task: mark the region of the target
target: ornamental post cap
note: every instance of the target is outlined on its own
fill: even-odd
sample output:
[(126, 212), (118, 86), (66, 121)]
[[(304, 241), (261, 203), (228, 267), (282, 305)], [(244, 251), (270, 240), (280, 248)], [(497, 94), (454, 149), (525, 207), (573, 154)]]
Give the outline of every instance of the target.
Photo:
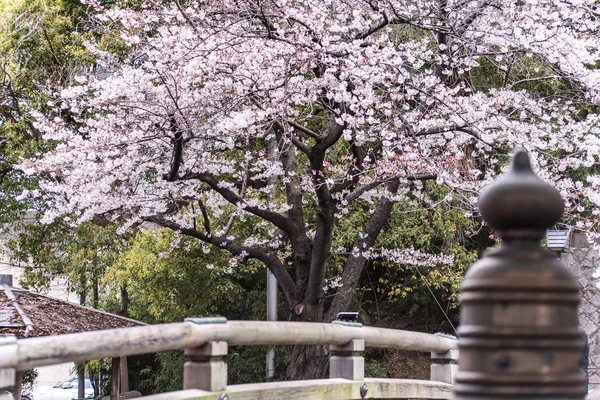
[(517, 149), (513, 155), (510, 170), (494, 182), (483, 189), (479, 197), (479, 209), (484, 220), (495, 229), (503, 239), (524, 238), (540, 239), (546, 230), (554, 225), (560, 218), (564, 209), (564, 203), (558, 191), (553, 186), (542, 180), (533, 172), (527, 152), (522, 149)]

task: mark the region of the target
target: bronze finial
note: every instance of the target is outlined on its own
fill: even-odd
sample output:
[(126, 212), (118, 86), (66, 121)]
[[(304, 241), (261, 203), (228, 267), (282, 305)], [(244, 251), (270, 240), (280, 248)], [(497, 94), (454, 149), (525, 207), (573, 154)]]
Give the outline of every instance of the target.
[(527, 153), (519, 149), (514, 155), (510, 171), (481, 191), (479, 203), (482, 216), (502, 238), (502, 246), (489, 252), (469, 269), (461, 289), (461, 306), (459, 334), (459, 370), (454, 388), (455, 400), (562, 399), (582, 400), (587, 390), (583, 376), (578, 367), (582, 346), (578, 325), (577, 308), (579, 301), (579, 289), (574, 277), (551, 253), (541, 247), (539, 242), (545, 230), (555, 224), (563, 212), (563, 202), (557, 190), (542, 180), (532, 171)]
[(564, 203), (559, 193), (554, 187), (540, 179), (532, 170), (527, 152), (519, 148), (514, 154), (510, 171), (482, 190), (479, 199), (479, 207), (484, 220), (504, 239), (510, 240), (514, 235), (521, 237), (530, 235), (534, 238), (541, 238), (547, 229), (553, 226), (560, 218), (563, 212)]

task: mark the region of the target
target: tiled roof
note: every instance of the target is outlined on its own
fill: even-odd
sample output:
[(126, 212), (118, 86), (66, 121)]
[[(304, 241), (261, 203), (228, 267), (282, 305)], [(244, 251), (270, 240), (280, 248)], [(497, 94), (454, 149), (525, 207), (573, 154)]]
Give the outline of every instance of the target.
[(27, 291), (22, 289), (0, 285), (0, 334), (12, 334), (22, 337), (33, 337), (73, 333), (145, 325), (144, 323), (99, 310)]

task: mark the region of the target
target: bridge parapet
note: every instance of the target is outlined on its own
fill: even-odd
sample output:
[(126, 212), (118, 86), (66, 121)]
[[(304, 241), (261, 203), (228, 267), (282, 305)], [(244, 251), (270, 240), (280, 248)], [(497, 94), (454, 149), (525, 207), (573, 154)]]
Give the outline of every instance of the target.
[[(184, 390), (180, 392), (149, 396), (150, 400), (171, 399), (282, 399), (352, 399), (375, 398), (450, 399), (454, 360), (456, 356), (456, 341), (450, 338), (431, 334), (382, 328), (345, 326), (340, 324), (256, 321), (230, 321), (213, 319), (89, 332), (55, 336), (10, 340), (0, 348), (0, 388), (12, 386), (14, 382), (14, 372), (47, 365), (106, 358), (112, 358), (170, 350), (184, 350), (190, 361), (184, 366)], [(229, 345), (329, 345), (331, 350), (330, 379), (305, 381), (277, 382), (227, 386), (227, 369), (224, 359)], [(400, 349), (433, 353), (432, 378), (442, 381), (428, 381), (364, 378), (364, 360), (361, 354), (365, 347)]]

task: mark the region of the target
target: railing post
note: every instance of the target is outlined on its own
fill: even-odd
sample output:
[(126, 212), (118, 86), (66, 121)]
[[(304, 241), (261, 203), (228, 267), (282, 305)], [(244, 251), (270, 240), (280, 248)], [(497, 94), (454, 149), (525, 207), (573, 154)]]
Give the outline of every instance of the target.
[[(184, 353), (190, 360), (184, 364), (184, 389), (199, 389), (211, 392), (218, 392), (225, 391), (227, 386), (227, 365), (224, 358), (228, 353), (228, 343), (223, 341), (212, 341), (196, 348), (185, 349)], [(227, 323), (226, 318), (188, 318), (184, 321), (199, 324)]]
[(330, 345), (330, 351), (331, 355), (330, 360), (330, 369), (329, 378), (340, 378), (352, 380), (364, 380), (364, 359), (361, 354), (364, 350), (364, 340), (352, 340), (348, 343), (343, 345)]
[[(5, 400), (12, 399), (12, 396), (7, 394), (3, 394), (4, 390), (8, 390), (15, 387), (16, 384), (17, 372), (14, 368), (2, 368), (0, 371), (0, 400)], [(18, 346), (16, 336), (8, 336), (4, 337), (0, 337), (0, 353), (4, 357), (11, 358), (16, 357)]]
[(501, 246), (487, 252), (467, 273), (461, 288), (461, 303), (458, 347), (460, 351), (459, 369), (453, 387), (455, 400), (501, 399), (506, 400), (541, 399), (582, 400), (587, 392), (584, 376), (578, 369), (583, 347), (578, 325), (577, 308), (579, 301), (579, 287), (571, 272), (539, 244), (546, 230), (556, 224), (563, 212), (563, 200), (555, 188), (539, 179), (532, 170), (527, 153), (521, 150), (514, 154), (511, 170), (481, 192), (479, 199), (479, 207), (482, 217), (502, 240)]
[(186, 349), (184, 354), (191, 359), (184, 366), (184, 389), (199, 389), (212, 392), (218, 392), (226, 390), (227, 384), (227, 365), (223, 359), (227, 354), (228, 350), (228, 346), (226, 342), (218, 341), (214, 342), (209, 342), (202, 346), (197, 348)]
[(8, 390), (14, 386), (16, 381), (16, 373), (15, 369), (9, 368), (2, 368), (0, 371), (0, 399), (2, 399), (2, 393), (4, 390)]
[(432, 352), (431, 357), (432, 361), (430, 373), (430, 380), (453, 384), (455, 376), (458, 371), (458, 350), (453, 349), (443, 353), (438, 353)]

